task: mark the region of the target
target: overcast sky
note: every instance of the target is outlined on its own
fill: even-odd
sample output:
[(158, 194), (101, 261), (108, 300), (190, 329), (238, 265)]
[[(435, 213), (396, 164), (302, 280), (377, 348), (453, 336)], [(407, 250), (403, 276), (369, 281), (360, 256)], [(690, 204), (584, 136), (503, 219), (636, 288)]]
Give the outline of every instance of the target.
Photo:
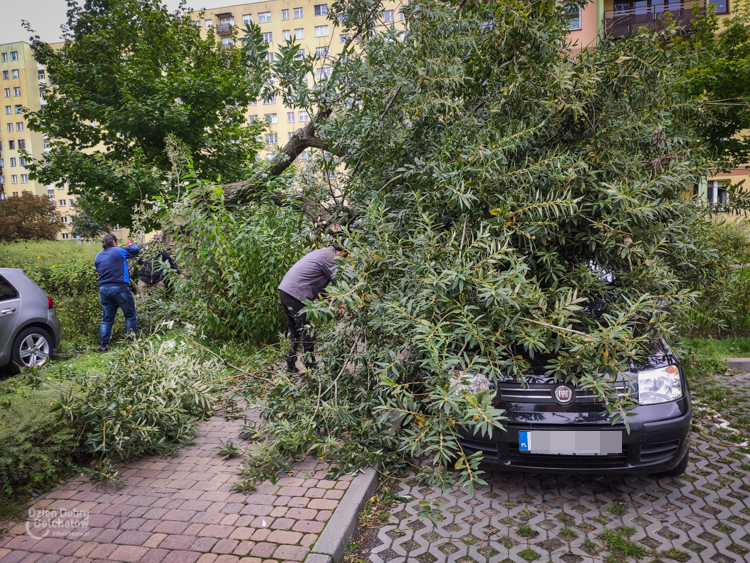
[[(0, 44), (10, 43), (20, 41), (29, 41), (30, 34), (21, 27), (21, 20), (28, 20), (38, 35), (46, 42), (55, 42), (60, 40), (60, 26), (65, 22), (67, 6), (66, 0), (0, 0)], [(188, 6), (194, 9), (208, 9), (240, 3), (240, 0), (188, 0)], [(169, 9), (176, 9), (179, 4), (179, 0), (164, 0)], [(82, 5), (85, 0), (79, 0)]]

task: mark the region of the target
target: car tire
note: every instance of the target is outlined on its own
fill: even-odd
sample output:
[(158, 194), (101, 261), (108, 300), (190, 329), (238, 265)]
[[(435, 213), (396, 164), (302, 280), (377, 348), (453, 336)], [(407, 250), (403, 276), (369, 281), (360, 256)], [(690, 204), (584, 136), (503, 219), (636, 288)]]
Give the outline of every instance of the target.
[(689, 459), (689, 449), (685, 453), (683, 457), (680, 461), (677, 466), (672, 469), (665, 472), (659, 474), (660, 476), (669, 477), (677, 477), (685, 473), (688, 465)]
[(11, 350), (11, 356), (10, 369), (16, 373), (20, 372), (20, 367), (31, 367), (44, 365), (49, 360), (52, 353), (53, 345), (53, 341), (48, 331), (44, 329), (36, 327), (30, 327), (21, 331), (16, 337), (13, 342)]

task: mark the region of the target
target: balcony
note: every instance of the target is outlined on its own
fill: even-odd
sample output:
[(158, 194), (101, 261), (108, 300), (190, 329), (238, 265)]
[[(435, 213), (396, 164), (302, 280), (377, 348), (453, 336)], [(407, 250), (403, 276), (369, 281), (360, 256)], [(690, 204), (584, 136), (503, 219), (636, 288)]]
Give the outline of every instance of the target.
[(706, 14), (706, 6), (704, 0), (696, 0), (691, 2), (679, 2), (656, 4), (623, 10), (610, 10), (604, 12), (604, 28), (605, 34), (616, 39), (632, 35), (642, 26), (650, 30), (660, 29), (670, 17), (678, 27), (682, 27), (685, 33), (690, 33), (692, 15), (695, 7), (701, 16)]
[(228, 35), (232, 33), (233, 24), (229, 23), (220, 23), (215, 26), (216, 33), (219, 35)]

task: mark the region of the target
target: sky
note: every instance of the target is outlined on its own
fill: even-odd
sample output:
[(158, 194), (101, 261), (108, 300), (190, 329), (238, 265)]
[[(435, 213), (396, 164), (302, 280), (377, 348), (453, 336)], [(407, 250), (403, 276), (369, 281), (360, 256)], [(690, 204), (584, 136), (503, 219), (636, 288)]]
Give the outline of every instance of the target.
[[(0, 0), (0, 44), (22, 41), (28, 42), (30, 37), (29, 33), (21, 27), (21, 20), (28, 20), (33, 28), (44, 42), (56, 42), (60, 40), (60, 25), (66, 22), (67, 0)], [(188, 6), (196, 10), (201, 9), (209, 9), (239, 3), (239, 0), (188, 0)], [(176, 9), (179, 4), (179, 0), (162, 0), (171, 9)], [(81, 4), (85, 0), (78, 0)]]

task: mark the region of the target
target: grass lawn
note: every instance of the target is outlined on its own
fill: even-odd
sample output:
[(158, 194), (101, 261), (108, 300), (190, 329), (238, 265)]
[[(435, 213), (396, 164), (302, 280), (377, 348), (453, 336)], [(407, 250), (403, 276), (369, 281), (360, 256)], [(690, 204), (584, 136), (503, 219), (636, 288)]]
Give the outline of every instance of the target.
[(690, 351), (700, 353), (698, 354), (714, 357), (750, 357), (750, 337), (730, 337), (721, 339), (705, 339), (703, 338), (689, 339), (685, 341), (685, 347)]

